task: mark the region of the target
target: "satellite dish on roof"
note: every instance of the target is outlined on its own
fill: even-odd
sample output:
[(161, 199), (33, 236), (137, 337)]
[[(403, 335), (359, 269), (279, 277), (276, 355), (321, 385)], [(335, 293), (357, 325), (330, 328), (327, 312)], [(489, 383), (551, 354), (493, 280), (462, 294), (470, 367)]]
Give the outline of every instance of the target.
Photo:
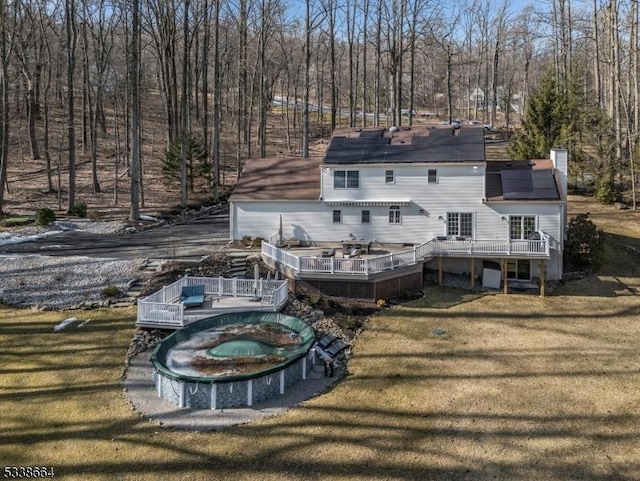
[(395, 126), (391, 126), (389, 129), (390, 132), (395, 132), (399, 131), (399, 127)]

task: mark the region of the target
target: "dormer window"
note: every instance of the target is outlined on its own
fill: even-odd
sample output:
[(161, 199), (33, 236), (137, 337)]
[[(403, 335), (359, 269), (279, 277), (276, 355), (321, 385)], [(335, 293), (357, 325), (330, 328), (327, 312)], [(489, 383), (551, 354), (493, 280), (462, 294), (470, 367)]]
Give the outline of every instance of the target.
[(355, 170), (335, 170), (334, 173), (334, 189), (359, 189), (359, 171)]

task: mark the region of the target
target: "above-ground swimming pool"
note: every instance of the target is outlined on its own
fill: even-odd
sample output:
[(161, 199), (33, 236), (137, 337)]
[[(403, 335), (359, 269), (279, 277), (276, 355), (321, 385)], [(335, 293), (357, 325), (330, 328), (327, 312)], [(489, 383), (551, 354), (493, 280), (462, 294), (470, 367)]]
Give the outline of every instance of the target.
[(181, 407), (204, 409), (215, 409), (248, 406), (285, 392), (287, 388), (301, 380), (305, 379), (313, 360), (311, 350), (315, 340), (315, 333), (311, 327), (299, 318), (279, 313), (247, 312), (243, 313), (231, 313), (200, 320), (171, 334), (157, 345), (151, 357), (155, 370), (155, 382), (159, 396)]

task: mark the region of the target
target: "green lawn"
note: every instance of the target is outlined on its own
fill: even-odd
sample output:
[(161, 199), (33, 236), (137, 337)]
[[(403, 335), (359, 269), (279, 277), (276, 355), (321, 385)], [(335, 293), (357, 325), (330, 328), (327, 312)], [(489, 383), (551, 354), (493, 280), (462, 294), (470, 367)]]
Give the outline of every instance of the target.
[[(60, 313), (0, 309), (0, 434), (0, 457), (7, 466), (54, 466), (56, 479), (335, 480), (614, 480), (639, 479), (640, 467), (640, 277), (619, 275), (602, 275), (563, 285), (553, 296), (497, 295), (480, 296), (445, 288), (429, 287), (424, 299), (381, 312), (369, 321), (368, 329), (358, 338), (348, 376), (331, 391), (275, 418), (219, 432), (183, 432), (167, 430), (146, 420), (131, 409), (119, 381), (135, 318), (134, 308)], [(52, 327), (69, 315), (92, 320), (82, 329), (73, 325), (55, 333)], [(445, 336), (433, 335), (434, 328), (445, 329)]]

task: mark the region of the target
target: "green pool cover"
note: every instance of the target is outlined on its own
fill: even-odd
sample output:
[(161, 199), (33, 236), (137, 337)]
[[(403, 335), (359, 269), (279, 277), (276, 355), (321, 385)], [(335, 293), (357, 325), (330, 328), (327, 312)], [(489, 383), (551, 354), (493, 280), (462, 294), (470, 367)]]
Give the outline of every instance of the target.
[(234, 340), (225, 342), (209, 350), (208, 352), (211, 356), (219, 358), (227, 358), (248, 357), (263, 356), (275, 354), (276, 350), (270, 346), (258, 341), (240, 339), (242, 340)]
[[(313, 345), (315, 340), (315, 332), (311, 326), (299, 318), (280, 313), (250, 312), (230, 313), (200, 320), (171, 334), (160, 342), (156, 347), (151, 357), (152, 363), (157, 371), (172, 379), (199, 382), (231, 382), (251, 379), (263, 376), (280, 370), (295, 362), (307, 353)], [(228, 357), (257, 356), (277, 354), (286, 357), (284, 361), (259, 372), (229, 376), (187, 376), (173, 372), (166, 364), (166, 358), (168, 351), (176, 345), (188, 340), (196, 333), (207, 330), (237, 324), (270, 324), (268, 323), (280, 324), (297, 334), (300, 339), (298, 346), (290, 349), (275, 349), (267, 344), (259, 341), (245, 339), (231, 340), (217, 346), (208, 351), (214, 357)]]

